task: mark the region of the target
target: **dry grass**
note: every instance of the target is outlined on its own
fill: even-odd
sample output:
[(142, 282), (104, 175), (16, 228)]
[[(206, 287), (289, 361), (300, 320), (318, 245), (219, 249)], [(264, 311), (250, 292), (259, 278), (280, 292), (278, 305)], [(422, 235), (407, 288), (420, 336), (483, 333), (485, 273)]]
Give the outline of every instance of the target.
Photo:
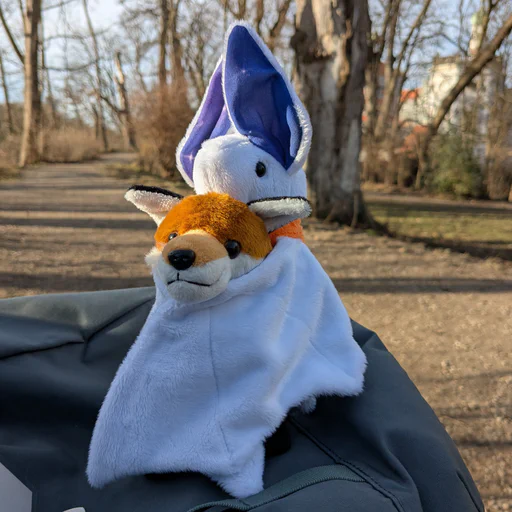
[(21, 138), (17, 133), (12, 135), (8, 135), (0, 141), (0, 172), (4, 175), (11, 172), (16, 167), (18, 159)]
[[(72, 163), (90, 160), (97, 158), (102, 153), (101, 143), (96, 139), (92, 130), (66, 127), (59, 130), (55, 130), (49, 131), (44, 134), (43, 143), (42, 160), (47, 162)], [(20, 134), (16, 134), (7, 136), (0, 141), (0, 177), (8, 177), (14, 173), (17, 165), (21, 143), (21, 138)]]
[(377, 196), (367, 195), (368, 208), (376, 220), (385, 225), (393, 233), (400, 237), (413, 241), (423, 242), (430, 246), (450, 248), (458, 252), (465, 252), (480, 257), (499, 257), (508, 260), (512, 260), (512, 209), (505, 205), (493, 205), (493, 203), (477, 202), (438, 201), (427, 198), (407, 202), (408, 196), (390, 196)]
[(102, 150), (100, 141), (97, 140), (92, 130), (80, 129), (72, 129), (66, 128), (64, 129), (51, 131), (46, 133), (45, 138), (45, 145), (43, 155), (43, 160), (50, 162), (68, 163), (85, 161), (94, 159), (98, 157)]

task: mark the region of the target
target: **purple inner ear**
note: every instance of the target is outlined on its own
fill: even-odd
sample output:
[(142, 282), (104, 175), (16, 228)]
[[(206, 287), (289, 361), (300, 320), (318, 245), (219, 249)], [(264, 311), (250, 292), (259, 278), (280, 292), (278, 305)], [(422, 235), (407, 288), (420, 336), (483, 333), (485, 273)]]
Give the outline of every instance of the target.
[(193, 172), (194, 160), (204, 141), (216, 137), (226, 134), (230, 127), (231, 123), (225, 106), (222, 88), (222, 62), (219, 62), (211, 78), (209, 86), (204, 100), (196, 119), (193, 122), (192, 128), (187, 140), (181, 149), (179, 156), (180, 162), (184, 170), (191, 180), (193, 179)]
[(238, 25), (234, 27), (229, 37), (225, 58), (226, 60), (224, 82), (226, 103), (237, 131), (249, 138), (251, 142), (274, 157), (287, 169), (291, 166), (297, 153), (303, 133), (294, 107), (294, 103), (287, 86), (286, 80), (268, 59), (246, 27)]

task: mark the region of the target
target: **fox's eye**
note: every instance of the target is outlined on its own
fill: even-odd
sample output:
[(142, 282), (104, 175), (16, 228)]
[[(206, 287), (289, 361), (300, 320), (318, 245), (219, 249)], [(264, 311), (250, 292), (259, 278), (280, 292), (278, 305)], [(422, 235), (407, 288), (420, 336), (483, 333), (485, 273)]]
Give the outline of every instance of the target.
[(230, 259), (234, 259), (239, 255), (241, 250), (241, 246), (240, 243), (234, 240), (229, 240), (224, 244), (230, 258)]
[(169, 241), (177, 237), (179, 235), (175, 232), (174, 232), (170, 234), (168, 238)]
[(256, 168), (255, 168), (257, 176), (259, 177), (263, 177), (266, 173), (266, 166), (263, 162), (259, 161), (256, 165)]

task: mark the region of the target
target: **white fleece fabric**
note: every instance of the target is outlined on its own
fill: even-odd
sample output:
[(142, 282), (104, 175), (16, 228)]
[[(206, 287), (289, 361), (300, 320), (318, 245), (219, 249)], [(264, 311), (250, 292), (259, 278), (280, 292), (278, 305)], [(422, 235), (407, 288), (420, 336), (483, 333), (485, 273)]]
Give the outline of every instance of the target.
[(264, 261), (249, 273), (232, 280), (225, 291), (215, 298), (196, 304), (178, 304), (169, 296), (165, 283), (156, 278), (156, 301), (140, 334), (118, 370), (101, 408), (91, 441), (87, 473), (90, 484), (97, 488), (126, 475), (186, 471), (196, 471), (207, 475), (233, 496), (243, 498), (263, 490), (264, 442), (281, 424), (290, 408), (306, 403), (307, 407), (314, 406), (314, 397), (321, 395), (356, 395), (362, 391), (366, 357), (353, 338), (349, 317), (332, 282), (304, 243), (298, 240), (283, 237)]

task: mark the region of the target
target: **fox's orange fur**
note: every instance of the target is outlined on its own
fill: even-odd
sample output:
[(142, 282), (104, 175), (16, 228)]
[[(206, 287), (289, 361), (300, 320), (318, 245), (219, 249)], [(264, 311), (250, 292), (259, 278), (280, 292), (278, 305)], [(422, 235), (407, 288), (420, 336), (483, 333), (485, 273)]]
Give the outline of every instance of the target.
[(304, 234), (300, 218), (270, 233), (270, 237), (272, 245), (275, 246), (277, 242), (277, 238), (282, 236), (299, 239), (304, 242), (305, 242)]
[(254, 258), (263, 258), (272, 250), (272, 245), (264, 223), (257, 215), (250, 211), (246, 204), (234, 199), (227, 194), (210, 193), (203, 195), (192, 195), (185, 198), (172, 209), (161, 223), (156, 231), (155, 238), (157, 248), (162, 249), (168, 242), (170, 233), (183, 235), (191, 231), (201, 230), (213, 236), (223, 245), (227, 240), (237, 240), (241, 245), (242, 251)]

